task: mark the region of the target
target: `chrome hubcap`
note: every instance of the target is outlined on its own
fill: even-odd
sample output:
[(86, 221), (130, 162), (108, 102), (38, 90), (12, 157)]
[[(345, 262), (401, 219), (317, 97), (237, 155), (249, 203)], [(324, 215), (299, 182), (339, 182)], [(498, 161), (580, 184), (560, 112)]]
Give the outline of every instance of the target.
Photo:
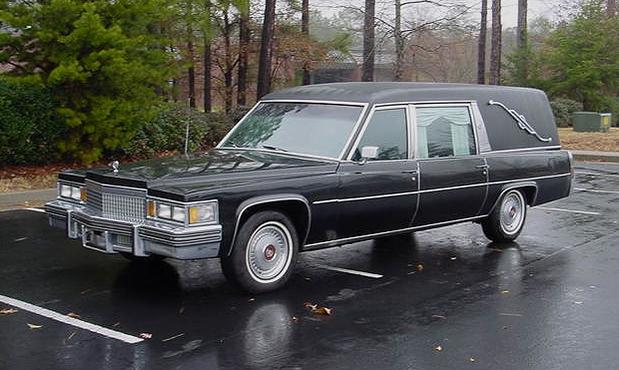
[(514, 191), (507, 194), (503, 200), (501, 207), (500, 219), (501, 227), (506, 234), (515, 234), (521, 227), (524, 217), (524, 206), (525, 208), (524, 200), (519, 192)]
[(251, 276), (257, 281), (268, 283), (276, 280), (287, 270), (290, 263), (291, 257), (292, 240), (289, 232), (283, 224), (274, 221), (270, 221), (259, 226), (254, 232), (250, 238), (247, 246), (246, 261)]

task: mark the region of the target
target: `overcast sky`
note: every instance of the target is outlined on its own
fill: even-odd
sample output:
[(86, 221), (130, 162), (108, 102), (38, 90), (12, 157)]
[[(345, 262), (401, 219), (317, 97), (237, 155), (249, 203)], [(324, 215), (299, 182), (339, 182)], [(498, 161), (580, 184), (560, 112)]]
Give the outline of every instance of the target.
[[(528, 4), (529, 12), (528, 16), (530, 20), (542, 16), (553, 19), (557, 11), (557, 7), (561, 0), (528, 0)], [(338, 9), (333, 7), (340, 5), (354, 5), (360, 7), (364, 4), (364, 0), (310, 0), (311, 7), (319, 10), (324, 14), (328, 16), (338, 13)], [(515, 27), (517, 22), (517, 4), (518, 0), (502, 0), (502, 23), (504, 28)], [(473, 6), (473, 12), (479, 15), (481, 0), (461, 0)], [(490, 7), (491, 0), (488, 0), (489, 12), (490, 13)], [(378, 0), (378, 2), (386, 3), (387, 2)], [(488, 18), (490, 22), (490, 15), (489, 13)]]

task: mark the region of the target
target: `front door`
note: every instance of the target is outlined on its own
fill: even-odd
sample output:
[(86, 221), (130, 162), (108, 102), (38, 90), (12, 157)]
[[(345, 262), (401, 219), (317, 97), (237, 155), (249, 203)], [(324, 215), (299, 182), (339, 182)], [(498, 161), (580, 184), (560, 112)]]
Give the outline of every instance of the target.
[[(410, 227), (417, 207), (418, 193), (417, 162), (411, 159), (412, 154), (410, 148), (412, 137), (408, 128), (408, 108), (404, 106), (376, 108), (371, 114), (350, 156), (351, 161), (342, 162), (338, 170), (340, 181), (338, 196), (338, 205), (340, 212), (337, 239), (373, 234)], [(378, 147), (378, 157), (364, 161), (361, 157), (361, 149), (366, 146)]]
[(419, 164), (420, 190), (419, 209), (414, 225), (419, 226), (472, 218), (478, 215), (485, 201), (487, 188), (487, 167), (485, 159), (478, 154), (471, 110), (469, 104), (428, 104), (426, 105), (416, 105), (413, 110), (416, 133), (417, 150), (416, 155)]

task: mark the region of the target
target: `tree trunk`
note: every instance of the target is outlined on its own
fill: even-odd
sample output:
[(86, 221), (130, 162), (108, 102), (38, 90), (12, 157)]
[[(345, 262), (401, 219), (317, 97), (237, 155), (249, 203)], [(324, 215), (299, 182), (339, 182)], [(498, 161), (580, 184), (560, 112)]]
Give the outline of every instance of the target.
[(203, 60), (203, 107), (205, 112), (212, 112), (212, 107), (211, 86), (212, 74), (211, 70), (212, 66), (211, 47), (210, 40), (205, 39), (204, 45)]
[(231, 110), (233, 97), (233, 71), (234, 67), (232, 62), (231, 39), (231, 30), (232, 26), (229, 20), (229, 15), (228, 13), (229, 9), (224, 9), (223, 18), (224, 25), (223, 29), (224, 49), (224, 61), (225, 65), (224, 76), (224, 110), (227, 114)]
[(528, 39), (527, 32), (527, 0), (518, 0), (517, 32), (517, 48), (518, 52), (517, 69), (518, 79), (520, 84), (525, 84), (528, 80), (528, 56), (526, 56)]
[(194, 66), (195, 54), (193, 42), (191, 34), (191, 27), (188, 32), (190, 36), (187, 43), (188, 56), (190, 63), (188, 69), (188, 97), (189, 105), (192, 109), (196, 107), (195, 94), (195, 68)]
[(245, 9), (241, 11), (239, 26), (239, 63), (238, 70), (237, 93), (237, 103), (240, 107), (246, 105), (247, 95), (247, 74), (249, 55), (250, 34), (249, 27), (249, 9)]
[[(302, 0), (302, 8), (301, 29), (302, 33), (309, 41), (309, 0)], [(308, 85), (311, 83), (310, 68), (310, 61), (306, 59), (303, 65), (303, 72), (302, 85)]]
[(487, 30), (487, 0), (482, 0), (481, 5), (481, 15), (479, 35), (478, 46), (477, 74), (477, 84), (486, 84), (486, 52)]
[(363, 54), (362, 77), (361, 76), (362, 81), (373, 81), (374, 77), (375, 44), (375, 0), (365, 0), (364, 34), (363, 41)]
[(607, 0), (607, 14), (609, 18), (611, 18), (617, 15), (617, 9), (616, 0)]
[(394, 81), (402, 81), (403, 77), (404, 50), (404, 44), (402, 35), (401, 24), (401, 0), (395, 0), (395, 10), (394, 33), (395, 48), (396, 58), (394, 72)]
[(264, 18), (261, 39), (261, 47), (260, 51), (257, 81), (257, 99), (258, 99), (270, 92), (271, 82), (271, 62), (275, 17), (276, 0), (265, 0), (265, 5)]
[(501, 69), (501, 39), (502, 35), (501, 16), (501, 0), (492, 0), (492, 39), (490, 65), (490, 84), (495, 85), (500, 85)]
[[(211, 95), (212, 79), (212, 74), (211, 70), (212, 68), (211, 45), (210, 33), (207, 30), (204, 35), (203, 68), (203, 108), (205, 112), (212, 112), (212, 99)], [(206, 0), (205, 3), (206, 14), (204, 15), (207, 17), (211, 17), (210, 4), (211, 6), (210, 0)], [(210, 18), (208, 23), (210, 26)]]

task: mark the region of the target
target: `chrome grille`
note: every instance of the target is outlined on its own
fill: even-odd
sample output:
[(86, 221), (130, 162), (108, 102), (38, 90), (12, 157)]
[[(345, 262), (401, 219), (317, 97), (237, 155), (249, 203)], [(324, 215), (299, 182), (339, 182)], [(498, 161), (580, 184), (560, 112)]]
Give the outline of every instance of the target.
[(111, 186), (108, 186), (91, 181), (86, 181), (87, 195), (87, 207), (103, 217), (118, 220), (136, 222), (142, 222), (145, 218), (146, 196), (146, 190), (142, 189)]

